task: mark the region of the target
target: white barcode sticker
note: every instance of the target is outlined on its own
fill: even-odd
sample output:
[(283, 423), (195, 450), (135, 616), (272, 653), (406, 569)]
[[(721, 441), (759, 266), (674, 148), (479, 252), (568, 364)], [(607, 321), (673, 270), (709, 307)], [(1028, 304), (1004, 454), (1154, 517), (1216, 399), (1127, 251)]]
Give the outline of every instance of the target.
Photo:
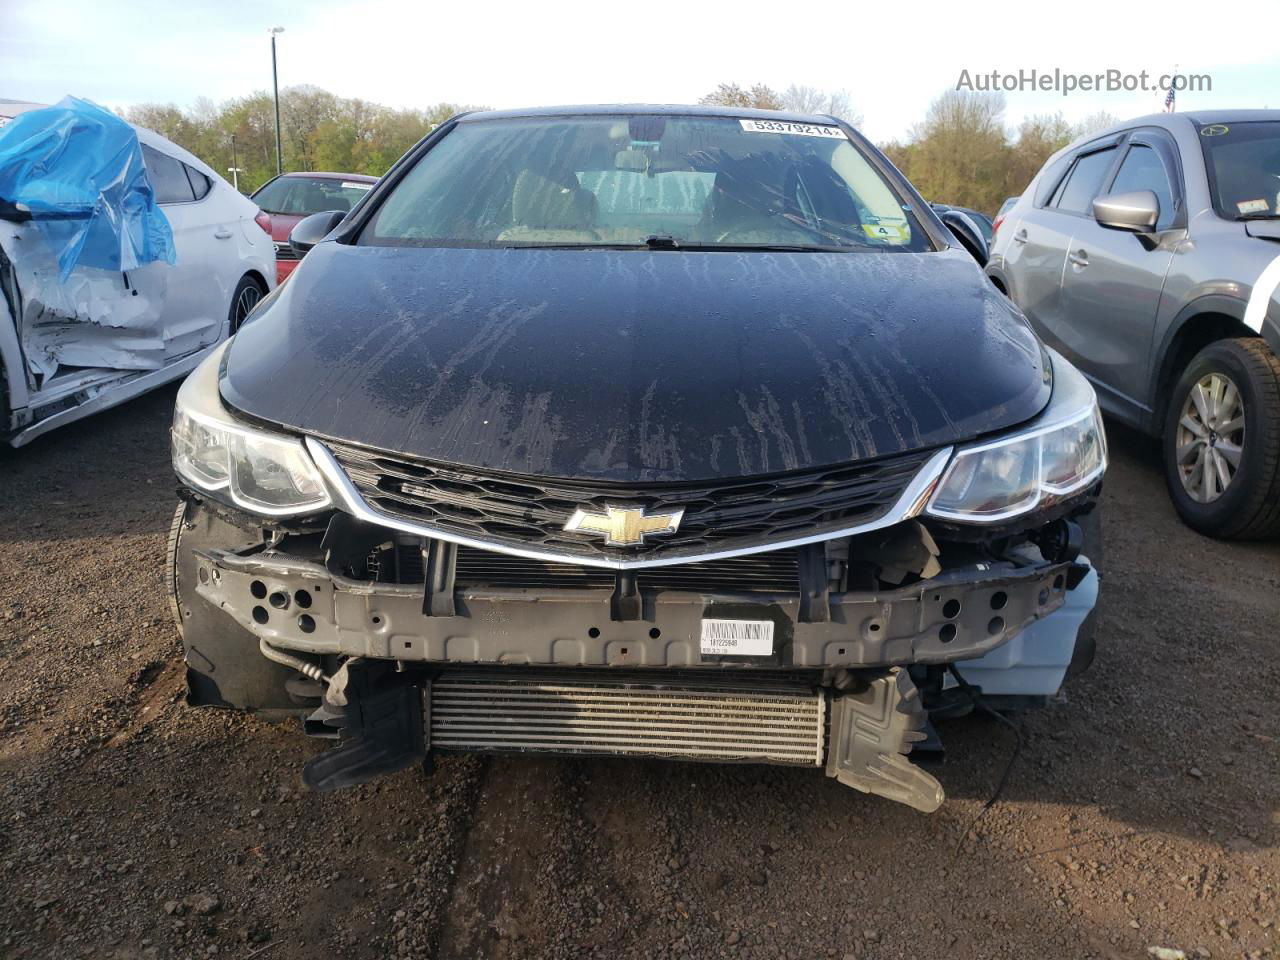
[(773, 654), (774, 623), (770, 621), (753, 621), (722, 619), (702, 619), (700, 652), (704, 655), (769, 656)]
[(740, 123), (743, 130), (750, 132), (809, 136), (833, 139), (847, 139), (843, 131), (837, 126), (759, 119), (741, 119)]

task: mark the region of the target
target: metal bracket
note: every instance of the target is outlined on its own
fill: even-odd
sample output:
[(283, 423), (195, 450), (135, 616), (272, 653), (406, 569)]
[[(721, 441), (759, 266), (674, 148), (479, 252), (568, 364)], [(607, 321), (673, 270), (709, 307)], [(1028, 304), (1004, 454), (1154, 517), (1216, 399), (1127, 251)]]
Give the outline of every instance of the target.
[(824, 543), (814, 543), (798, 549), (799, 583), (799, 604), (798, 621), (804, 623), (821, 623), (830, 622), (831, 616), (829, 597), (829, 580)]
[(447, 617), (457, 616), (455, 587), (457, 544), (434, 539), (427, 539), (422, 551), (425, 574), (425, 587), (423, 601), (423, 612), (424, 616)]

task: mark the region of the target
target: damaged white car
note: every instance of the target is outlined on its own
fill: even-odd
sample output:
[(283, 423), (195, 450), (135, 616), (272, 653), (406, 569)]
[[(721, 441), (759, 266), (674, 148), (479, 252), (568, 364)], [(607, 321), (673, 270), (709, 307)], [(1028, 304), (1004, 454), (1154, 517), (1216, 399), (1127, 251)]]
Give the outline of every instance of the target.
[(0, 99), (0, 441), (17, 447), (58, 426), (122, 402), (187, 374), (213, 346), (226, 339), (276, 283), (275, 255), (266, 216), (195, 156), (149, 130), (132, 126), (95, 105), (68, 97), (54, 108)]

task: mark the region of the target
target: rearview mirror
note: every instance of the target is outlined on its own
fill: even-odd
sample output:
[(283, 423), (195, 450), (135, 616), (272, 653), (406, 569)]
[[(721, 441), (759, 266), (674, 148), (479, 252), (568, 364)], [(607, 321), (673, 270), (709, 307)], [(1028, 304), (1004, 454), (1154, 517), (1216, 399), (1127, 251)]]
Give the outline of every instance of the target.
[(984, 236), (970, 217), (956, 210), (947, 210), (939, 212), (938, 216), (955, 237), (962, 247), (972, 255), (980, 267), (985, 267), (989, 258), (989, 249)]
[(295, 225), (289, 236), (289, 243), (296, 256), (300, 259), (338, 225), (346, 215), (345, 211), (334, 210), (319, 213), (308, 216)]
[(1160, 211), (1159, 199), (1150, 189), (1101, 196), (1095, 199), (1092, 205), (1093, 215), (1098, 224), (1106, 228), (1138, 233), (1147, 233), (1153, 231), (1159, 219)]

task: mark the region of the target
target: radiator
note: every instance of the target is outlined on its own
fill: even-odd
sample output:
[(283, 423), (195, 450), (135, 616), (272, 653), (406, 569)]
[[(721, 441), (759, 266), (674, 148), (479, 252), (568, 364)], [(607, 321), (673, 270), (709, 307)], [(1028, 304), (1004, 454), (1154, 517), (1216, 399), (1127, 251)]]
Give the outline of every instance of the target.
[(596, 677), (588, 678), (449, 673), (431, 682), (428, 695), (431, 747), (472, 752), (530, 752), (624, 756), (651, 756), (710, 761), (737, 761), (818, 766), (824, 762), (825, 700), (821, 693), (806, 686), (779, 680), (742, 681), (693, 678), (687, 682), (668, 679)]

